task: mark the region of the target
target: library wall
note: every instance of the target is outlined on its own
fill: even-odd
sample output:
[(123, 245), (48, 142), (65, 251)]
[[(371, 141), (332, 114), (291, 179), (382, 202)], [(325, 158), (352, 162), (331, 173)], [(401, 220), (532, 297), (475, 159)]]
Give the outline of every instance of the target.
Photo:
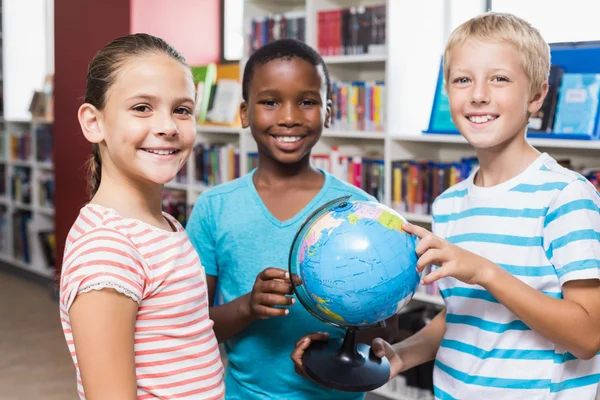
[(178, 0), (175, 5), (171, 1), (159, 0), (131, 0), (131, 33), (145, 32), (162, 38), (181, 52), (190, 65), (202, 65), (219, 61), (220, 55), (220, 0)]
[(104, 0), (100, 8), (95, 2), (76, 0), (55, 0), (55, 98), (54, 137), (53, 141), (56, 182), (55, 201), (55, 216), (57, 246), (56, 259), (57, 270), (60, 270), (66, 236), (80, 209), (87, 200), (84, 163), (91, 156), (91, 146), (82, 135), (77, 118), (77, 111), (85, 91), (85, 81), (88, 64), (98, 50), (111, 40), (130, 32), (130, 2), (121, 0)]

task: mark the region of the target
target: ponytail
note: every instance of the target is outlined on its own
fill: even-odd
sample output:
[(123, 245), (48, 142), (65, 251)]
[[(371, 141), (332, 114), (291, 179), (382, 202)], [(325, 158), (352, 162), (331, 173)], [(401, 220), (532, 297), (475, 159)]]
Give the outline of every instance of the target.
[(89, 159), (87, 164), (88, 170), (88, 192), (91, 200), (96, 193), (100, 185), (102, 164), (100, 155), (99, 146), (98, 144), (93, 144), (93, 156)]

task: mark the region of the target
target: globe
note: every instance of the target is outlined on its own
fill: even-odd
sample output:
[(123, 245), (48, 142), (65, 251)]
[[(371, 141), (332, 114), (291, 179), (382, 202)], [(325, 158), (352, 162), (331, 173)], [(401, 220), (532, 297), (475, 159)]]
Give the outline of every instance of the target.
[(347, 391), (360, 391), (371, 390), (384, 384), (389, 376), (389, 365), (386, 360), (375, 357), (370, 351), (370, 346), (357, 343), (358, 331), (384, 325), (384, 321), (399, 312), (412, 298), (421, 278), (416, 270), (417, 258), (416, 249), (417, 239), (402, 229), (406, 219), (392, 209), (380, 203), (368, 201), (349, 201), (349, 197), (342, 197), (322, 206), (306, 220), (297, 233), (290, 251), (289, 262), (290, 275), (299, 277), (300, 284), (292, 282), (295, 294), (302, 305), (315, 317), (331, 325), (346, 330), (345, 341), (331, 341), (327, 344), (315, 342), (305, 353), (303, 361), (306, 372), (314, 380), (326, 386)]

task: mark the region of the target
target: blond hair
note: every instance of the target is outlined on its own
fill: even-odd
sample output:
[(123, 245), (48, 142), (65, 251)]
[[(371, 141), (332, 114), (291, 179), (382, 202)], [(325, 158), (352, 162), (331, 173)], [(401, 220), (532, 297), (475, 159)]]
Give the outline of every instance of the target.
[(450, 58), (452, 49), (463, 44), (468, 40), (499, 41), (513, 45), (521, 55), (522, 65), (529, 80), (529, 91), (530, 95), (538, 93), (548, 79), (550, 67), (550, 48), (537, 29), (528, 22), (512, 14), (504, 13), (489, 12), (477, 16), (463, 23), (452, 32), (445, 47), (443, 58), (443, 66), (445, 85), (448, 85)]

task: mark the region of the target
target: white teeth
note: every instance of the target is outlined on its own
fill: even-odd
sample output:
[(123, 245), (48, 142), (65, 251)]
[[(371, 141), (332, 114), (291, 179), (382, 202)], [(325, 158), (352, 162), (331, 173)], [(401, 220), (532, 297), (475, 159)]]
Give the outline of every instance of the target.
[(175, 150), (161, 150), (145, 149), (147, 152), (160, 155), (170, 155), (175, 153), (177, 151)]
[(483, 115), (481, 116), (472, 116), (468, 117), (470, 121), (478, 124), (481, 123), (485, 123), (491, 120), (493, 120), (497, 117), (490, 115)]
[(276, 140), (277, 140), (280, 142), (289, 143), (293, 143), (298, 141), (302, 138), (298, 136), (293, 137), (291, 136), (275, 136)]

